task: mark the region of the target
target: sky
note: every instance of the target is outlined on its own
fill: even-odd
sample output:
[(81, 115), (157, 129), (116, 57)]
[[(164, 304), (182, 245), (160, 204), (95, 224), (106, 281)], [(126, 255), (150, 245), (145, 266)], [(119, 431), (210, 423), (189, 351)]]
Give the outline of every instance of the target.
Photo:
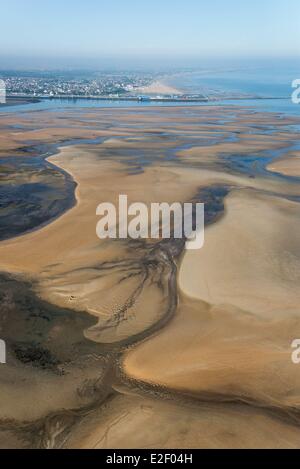
[(81, 0), (12, 0), (6, 1), (0, 0), (0, 68), (6, 65), (39, 64), (43, 66), (49, 63), (82, 65), (99, 61), (152, 60), (189, 60), (211, 57), (261, 57), (300, 56), (300, 0), (294, 0)]

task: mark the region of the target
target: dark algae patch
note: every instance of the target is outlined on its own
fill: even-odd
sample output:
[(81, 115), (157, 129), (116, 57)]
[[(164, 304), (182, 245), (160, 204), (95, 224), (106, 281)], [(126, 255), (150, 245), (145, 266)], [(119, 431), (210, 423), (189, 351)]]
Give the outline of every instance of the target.
[(13, 346), (13, 351), (17, 359), (22, 363), (27, 364), (44, 369), (48, 369), (56, 371), (58, 366), (61, 362), (54, 356), (51, 353), (48, 349), (45, 349), (38, 344), (35, 343), (29, 344), (18, 343)]
[(8, 239), (34, 229), (56, 218), (73, 205), (75, 201), (74, 192), (76, 184), (69, 175), (45, 160), (42, 156), (25, 155), (16, 157), (0, 157), (0, 240)]
[(76, 360), (76, 358), (99, 350), (100, 347), (84, 338), (83, 331), (94, 324), (95, 320), (86, 313), (75, 312), (71, 310), (60, 308), (39, 298), (33, 290), (33, 284), (6, 274), (0, 274), (0, 328), (1, 338), (5, 340), (9, 351), (16, 360), (23, 364), (32, 366), (46, 370), (62, 373), (64, 365)]

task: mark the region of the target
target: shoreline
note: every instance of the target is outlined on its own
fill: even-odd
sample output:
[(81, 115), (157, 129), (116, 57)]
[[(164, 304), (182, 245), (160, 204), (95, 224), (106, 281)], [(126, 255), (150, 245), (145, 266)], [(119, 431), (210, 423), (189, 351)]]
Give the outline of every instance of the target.
[(14, 96), (10, 96), (8, 95), (5, 103), (1, 103), (0, 105), (0, 109), (14, 106), (37, 103), (41, 102), (41, 98), (36, 98), (32, 96), (22, 96), (18, 97)]
[[(12, 104), (14, 105), (36, 103), (49, 100), (52, 101), (58, 100), (75, 101), (85, 100), (90, 101), (101, 101), (140, 102), (154, 102), (161, 103), (165, 102), (194, 103), (217, 103), (216, 106), (218, 106), (223, 102), (227, 105), (227, 101), (273, 101), (290, 100), (289, 96), (285, 97), (251, 96), (247, 97), (241, 96), (231, 96), (219, 98), (220, 97), (205, 97), (207, 96), (192, 97), (188, 95), (184, 95), (181, 97), (171, 97), (167, 96), (165, 97), (145, 96), (149, 99), (142, 101), (141, 97), (132, 95), (124, 96), (99, 96), (97, 95), (93, 96), (71, 95), (44, 96), (42, 95), (37, 97), (24, 95), (16, 98), (22, 100), (28, 98), (28, 102)], [(4, 107), (10, 107), (5, 104), (1, 105)], [(271, 110), (274, 114), (277, 111)]]

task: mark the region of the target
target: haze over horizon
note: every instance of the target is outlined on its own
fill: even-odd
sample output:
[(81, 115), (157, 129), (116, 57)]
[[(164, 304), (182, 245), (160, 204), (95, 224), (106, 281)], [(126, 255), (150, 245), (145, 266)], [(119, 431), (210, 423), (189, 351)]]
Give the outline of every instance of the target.
[(152, 66), (188, 65), (217, 60), (265, 58), (299, 57), (300, 47), (300, 3), (296, 0), (253, 0), (239, 4), (234, 0), (213, 0), (209, 3), (195, 0), (182, 1), (178, 0), (167, 0), (162, 3), (157, 0), (152, 0), (150, 9), (148, 2), (112, 0), (109, 4), (103, 1), (89, 0), (85, 2), (66, 0), (63, 4), (57, 0), (43, 3), (42, 9), (38, 0), (30, 0), (26, 2), (19, 0), (12, 0), (1, 5), (1, 16), (6, 19), (1, 23), (0, 40), (0, 68), (99, 68), (112, 67), (116, 68)]

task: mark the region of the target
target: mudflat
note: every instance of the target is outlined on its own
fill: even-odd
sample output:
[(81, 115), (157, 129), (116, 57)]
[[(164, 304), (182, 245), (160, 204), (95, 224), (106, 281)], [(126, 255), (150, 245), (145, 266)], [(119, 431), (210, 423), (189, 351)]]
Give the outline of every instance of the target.
[[(137, 447), (188, 447), (299, 447), (299, 408), (300, 376), (291, 360), (291, 341), (300, 334), (299, 306), (299, 206), (300, 188), (296, 173), (276, 172), (270, 167), (289, 154), (299, 138), (296, 119), (258, 113), (246, 108), (188, 107), (116, 109), (44, 112), (25, 112), (18, 116), (1, 115), (1, 140), (0, 175), (5, 183), (14, 174), (6, 169), (10, 160), (16, 164), (16, 183), (23, 186), (41, 179), (41, 169), (34, 165), (34, 160), (47, 145), (43, 159), (48, 165), (47, 181), (56, 173), (61, 185), (67, 184), (66, 174), (74, 182), (65, 189), (74, 195), (74, 203), (50, 222), (36, 218), (30, 229), (0, 243), (1, 335), (8, 343), (8, 361), (1, 370), (0, 426), (3, 446), (128, 448)], [(96, 235), (96, 208), (100, 202), (117, 202), (119, 194), (127, 194), (130, 202), (204, 202), (206, 209), (205, 247), (197, 252), (185, 252), (182, 240), (99, 240)], [(22, 159), (28, 160), (28, 153), (33, 159), (30, 168), (22, 169)]]

